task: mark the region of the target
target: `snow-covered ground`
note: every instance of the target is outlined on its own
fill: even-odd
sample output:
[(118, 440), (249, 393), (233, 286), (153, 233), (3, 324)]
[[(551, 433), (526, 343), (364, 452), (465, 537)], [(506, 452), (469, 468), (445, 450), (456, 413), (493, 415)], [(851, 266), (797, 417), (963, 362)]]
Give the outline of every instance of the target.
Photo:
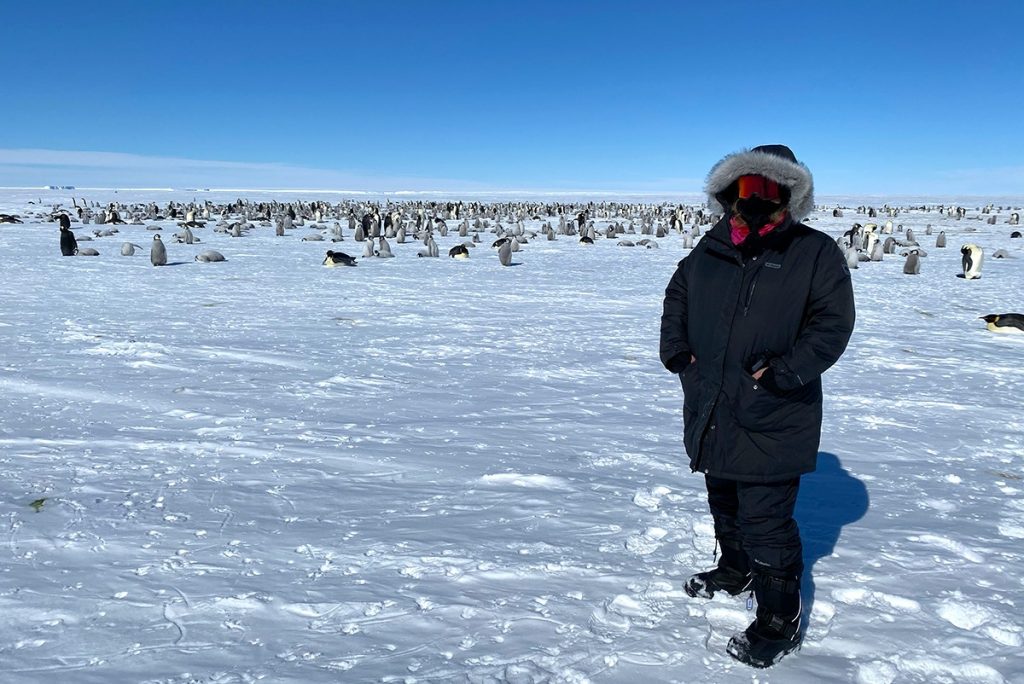
[[(684, 251), (678, 234), (659, 240), (661, 249), (625, 248), (603, 238), (587, 249), (569, 237), (532, 241), (503, 269), (485, 236), (467, 262), (444, 257), (458, 237), (439, 238), (441, 259), (416, 259), (421, 243), (391, 244), (396, 259), (361, 259), (358, 268), (321, 268), (326, 248), (363, 253), (345, 225), (345, 243), (302, 242), (304, 227), (278, 238), (266, 227), (239, 239), (199, 228), (200, 245), (167, 244), (171, 267), (152, 268), (147, 253), (153, 232), (135, 225), (89, 243), (101, 256), (61, 258), (54, 222), (0, 225), (0, 664), (2, 682), (861, 682), (1024, 682), (1024, 338), (988, 333), (980, 315), (1024, 310), (1024, 240), (1011, 240), (1005, 208), (989, 226), (974, 203), (963, 220), (914, 210), (893, 220), (914, 230), (925, 251), (920, 277), (905, 276), (897, 255), (854, 271), (859, 320), (849, 351), (825, 377), (826, 409), (819, 472), (804, 478), (797, 510), (805, 545), (810, 622), (802, 650), (767, 672), (748, 669), (725, 655), (726, 639), (753, 619), (741, 599), (691, 600), (680, 589), (686, 575), (712, 565), (713, 535), (701, 478), (689, 472), (681, 443), (681, 389), (657, 361), (658, 329), (664, 287)], [(28, 215), (71, 198), (67, 191), (3, 191), (0, 212)], [(970, 240), (987, 251), (981, 280), (960, 280), (960, 245)], [(86, 192), (90, 201), (191, 200), (195, 193), (121, 193)], [(843, 219), (817, 213), (811, 223), (835, 236), (868, 217), (848, 209)], [(210, 247), (225, 254), (225, 263), (197, 264), (193, 256)], [(119, 256), (123, 240), (146, 247), (134, 257)], [(937, 231), (946, 230), (950, 247), (934, 249)], [(73, 224), (80, 238), (97, 227)]]

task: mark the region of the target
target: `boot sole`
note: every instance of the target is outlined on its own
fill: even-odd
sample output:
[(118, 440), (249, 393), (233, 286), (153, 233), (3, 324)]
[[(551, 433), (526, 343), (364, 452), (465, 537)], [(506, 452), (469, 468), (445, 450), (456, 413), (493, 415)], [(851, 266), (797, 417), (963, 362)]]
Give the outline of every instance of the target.
[(730, 590), (720, 588), (713, 590), (706, 590), (700, 591), (692, 589), (688, 584), (684, 584), (683, 587), (684, 591), (689, 597), (694, 598), (710, 599), (714, 597), (716, 593), (722, 592), (734, 597), (741, 596), (745, 590), (741, 589), (734, 592)]
[(790, 647), (782, 650), (778, 653), (769, 661), (750, 657), (748, 653), (735, 652), (731, 640), (726, 650), (729, 655), (739, 662), (758, 669), (766, 669), (771, 667), (778, 663), (783, 657), (789, 654), (801, 650), (802, 642), (794, 644)]

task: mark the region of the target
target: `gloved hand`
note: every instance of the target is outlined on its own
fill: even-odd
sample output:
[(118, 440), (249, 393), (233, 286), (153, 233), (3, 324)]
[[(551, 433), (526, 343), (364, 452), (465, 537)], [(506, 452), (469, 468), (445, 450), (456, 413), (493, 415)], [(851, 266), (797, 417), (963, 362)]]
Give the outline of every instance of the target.
[(666, 364), (666, 368), (672, 373), (678, 374), (683, 372), (695, 358), (688, 352), (682, 352), (672, 357)]
[(763, 371), (757, 379), (759, 384), (770, 392), (777, 395), (782, 395), (786, 392), (780, 388), (776, 382), (775, 372), (772, 366), (768, 365)]

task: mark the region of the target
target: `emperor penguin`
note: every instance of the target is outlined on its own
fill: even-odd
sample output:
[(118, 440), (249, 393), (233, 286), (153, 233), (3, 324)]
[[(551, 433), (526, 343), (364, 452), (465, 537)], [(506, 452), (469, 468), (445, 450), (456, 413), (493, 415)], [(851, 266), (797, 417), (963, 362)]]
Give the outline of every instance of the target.
[(226, 260), (224, 256), (219, 252), (215, 250), (206, 250), (195, 256), (195, 261), (203, 263), (218, 262), (222, 262)]
[(65, 226), (62, 220), (60, 228), (60, 247), (62, 256), (72, 256), (77, 253), (78, 249), (77, 241), (73, 233), (69, 228), (70, 222)]
[(946, 248), (946, 236), (944, 231), (940, 231), (936, 239), (936, 245), (935, 243), (936, 248)]
[(883, 260), (884, 248), (882, 243), (876, 240), (875, 240), (870, 251), (870, 260), (874, 262), (879, 262)]
[(854, 247), (850, 247), (845, 250), (846, 263), (849, 269), (858, 269), (860, 260), (858, 252)]
[(422, 257), (435, 258), (439, 256), (439, 253), (437, 245), (432, 236), (428, 235), (425, 240), (426, 249), (418, 252), (417, 256)]
[(878, 242), (878, 235), (873, 231), (865, 233), (864, 244), (864, 251), (870, 255), (874, 253), (875, 246)]
[(153, 266), (162, 266), (167, 264), (167, 253), (166, 248), (161, 239), (159, 234), (154, 234), (151, 249), (151, 262)]
[(325, 259), (322, 261), (324, 267), (357, 266), (356, 259), (342, 252), (338, 252), (327, 250)]
[(506, 241), (498, 247), (498, 255), (499, 261), (502, 266), (507, 266), (511, 265), (512, 251), (511, 241)]
[(394, 256), (391, 250), (390, 246), (385, 237), (382, 236), (378, 238), (378, 248), (375, 255), (380, 258), (393, 258)]
[(903, 269), (903, 273), (910, 275), (920, 275), (920, 258), (917, 250), (911, 250), (908, 254)]
[(448, 254), (450, 258), (459, 259), (469, 259), (469, 250), (465, 244), (458, 244), (450, 249)]
[(961, 249), (962, 257), (963, 278), (968, 279), (977, 279), (981, 277), (981, 273), (983, 257), (983, 249), (974, 243), (963, 244)]
[(1006, 313), (1002, 314), (990, 314), (979, 318), (987, 322), (987, 329), (992, 332), (1008, 334), (1024, 334), (1024, 314), (1018, 313)]
[(121, 247), (121, 256), (134, 256), (136, 249), (142, 249), (142, 247), (133, 243), (129, 242), (124, 242)]

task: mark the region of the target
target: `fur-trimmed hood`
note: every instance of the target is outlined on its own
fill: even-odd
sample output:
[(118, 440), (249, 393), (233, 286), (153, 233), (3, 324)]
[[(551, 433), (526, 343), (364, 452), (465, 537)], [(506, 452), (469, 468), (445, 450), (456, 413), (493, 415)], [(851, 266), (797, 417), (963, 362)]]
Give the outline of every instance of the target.
[(790, 149), (783, 145), (765, 145), (727, 155), (713, 166), (707, 177), (705, 187), (711, 212), (725, 213), (733, 199), (726, 194), (738, 177), (744, 175), (762, 175), (787, 188), (790, 193), (788, 207), (794, 220), (802, 222), (814, 209), (813, 188), (813, 179), (809, 169), (797, 159)]

